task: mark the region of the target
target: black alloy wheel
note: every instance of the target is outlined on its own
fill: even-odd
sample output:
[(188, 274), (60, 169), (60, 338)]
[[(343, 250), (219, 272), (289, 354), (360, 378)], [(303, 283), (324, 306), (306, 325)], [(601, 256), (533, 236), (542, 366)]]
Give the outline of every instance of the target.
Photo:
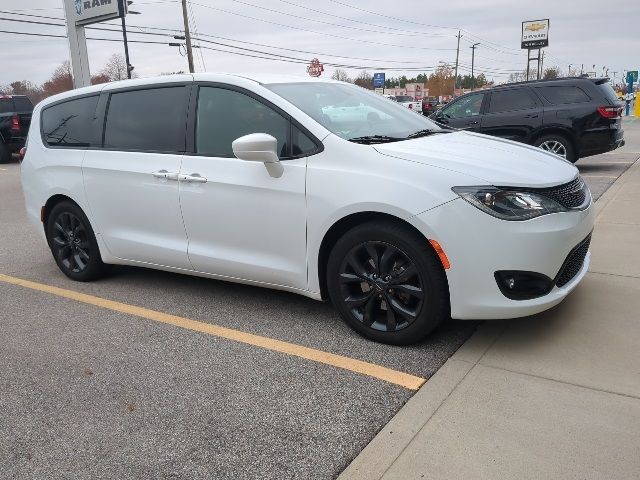
[(449, 296), (447, 279), (443, 267), (428, 241), (414, 229), (392, 221), (382, 220), (361, 224), (348, 231), (337, 241), (330, 254), (327, 266), (327, 290), (334, 305), (348, 325), (362, 335), (375, 341), (399, 345), (419, 342), (449, 316)]
[(70, 212), (65, 211), (59, 214), (53, 221), (54, 236), (52, 239), (52, 245), (54, 249), (54, 254), (64, 266), (67, 269), (75, 273), (80, 273), (87, 268), (91, 251), (86, 230), (80, 219)]
[(378, 331), (395, 332), (406, 328), (416, 320), (424, 299), (423, 283), (415, 265), (404, 252), (392, 245), (377, 241), (366, 241), (352, 248), (344, 259), (340, 268), (339, 278), (343, 301), (349, 308), (352, 315), (365, 326)]
[(56, 205), (49, 214), (46, 224), (47, 239), (54, 258), (61, 271), (70, 278), (79, 281), (89, 281), (102, 276), (105, 271), (105, 266), (101, 259), (99, 249), (92, 229), (86, 216), (78, 206), (70, 202), (65, 201)]

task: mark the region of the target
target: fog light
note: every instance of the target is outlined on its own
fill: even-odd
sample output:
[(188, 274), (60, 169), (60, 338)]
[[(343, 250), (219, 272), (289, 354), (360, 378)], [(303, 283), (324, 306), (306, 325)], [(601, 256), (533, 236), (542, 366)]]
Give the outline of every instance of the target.
[(537, 272), (521, 271), (498, 271), (494, 273), (496, 281), (501, 291), (507, 298), (515, 300), (524, 300), (531, 299), (543, 296), (550, 292), (553, 287), (553, 281), (547, 276)]

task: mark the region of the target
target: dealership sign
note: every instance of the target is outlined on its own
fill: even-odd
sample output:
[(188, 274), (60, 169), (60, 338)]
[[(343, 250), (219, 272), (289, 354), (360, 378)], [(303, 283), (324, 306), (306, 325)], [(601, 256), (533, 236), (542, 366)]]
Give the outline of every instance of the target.
[(101, 22), (123, 16), (123, 12), (126, 8), (127, 2), (120, 0), (66, 0), (72, 2), (75, 13), (75, 25), (87, 25), (93, 23)]
[(310, 76), (315, 77), (319, 77), (322, 73), (324, 70), (323, 64), (321, 64), (319, 60), (317, 58), (313, 58), (307, 67), (307, 71)]
[(526, 21), (522, 23), (521, 49), (537, 49), (549, 46), (549, 19), (543, 19), (545, 20)]

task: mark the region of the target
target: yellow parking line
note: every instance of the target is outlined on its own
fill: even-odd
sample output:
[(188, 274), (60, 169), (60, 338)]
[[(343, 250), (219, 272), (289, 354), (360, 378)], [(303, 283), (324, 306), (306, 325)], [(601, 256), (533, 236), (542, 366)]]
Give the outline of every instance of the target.
[(278, 352), (329, 365), (365, 375), (413, 390), (420, 388), (425, 383), (426, 379), (370, 363), (291, 343), (219, 326), (119, 302), (10, 276), (0, 274), (0, 281), (34, 290), (43, 292), (114, 311), (143, 318), (170, 325)]

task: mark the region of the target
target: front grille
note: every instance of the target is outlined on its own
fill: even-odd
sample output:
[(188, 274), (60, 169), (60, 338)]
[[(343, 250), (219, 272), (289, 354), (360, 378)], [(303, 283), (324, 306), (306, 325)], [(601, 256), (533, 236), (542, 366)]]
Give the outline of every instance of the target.
[(589, 248), (591, 238), (591, 234), (581, 242), (570, 252), (556, 277), (555, 283), (557, 287), (562, 287), (572, 280), (578, 273), (582, 267)]
[(540, 189), (535, 189), (536, 192), (552, 199), (567, 209), (577, 209), (584, 205), (589, 194), (588, 187), (579, 175), (574, 180), (568, 183), (558, 186)]

